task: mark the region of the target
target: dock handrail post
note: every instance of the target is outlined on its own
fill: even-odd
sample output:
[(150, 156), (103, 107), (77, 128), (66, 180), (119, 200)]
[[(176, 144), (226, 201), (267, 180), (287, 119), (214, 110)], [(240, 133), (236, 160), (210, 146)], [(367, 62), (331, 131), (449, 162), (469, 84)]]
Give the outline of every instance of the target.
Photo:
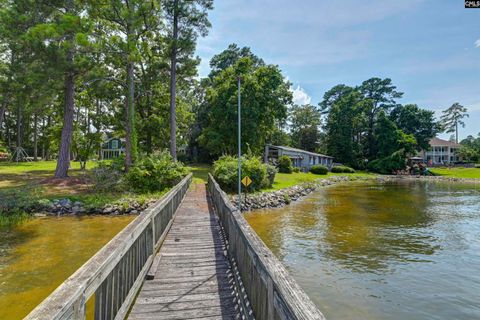
[(238, 134), (238, 208), (241, 213), (241, 178), (242, 180), (241, 171), (242, 173), (241, 166), (241, 78), (240, 76), (237, 78), (238, 82)]

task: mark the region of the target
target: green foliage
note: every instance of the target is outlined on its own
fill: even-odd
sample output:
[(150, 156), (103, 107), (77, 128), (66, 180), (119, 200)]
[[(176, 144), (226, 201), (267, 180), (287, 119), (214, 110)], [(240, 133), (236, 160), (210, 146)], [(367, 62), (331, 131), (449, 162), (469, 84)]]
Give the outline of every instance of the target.
[(293, 171), (293, 167), (291, 159), (287, 156), (280, 156), (278, 160), (278, 164), (279, 172), (282, 173), (292, 173)]
[(263, 60), (251, 52), (251, 49), (248, 47), (239, 48), (236, 44), (230, 44), (227, 49), (218, 54), (213, 56), (210, 62), (211, 71), (208, 77), (212, 78), (212, 79), (222, 71), (232, 66), (238, 62), (242, 58), (247, 58), (251, 59), (256, 67), (264, 66), (265, 64)]
[(265, 164), (265, 165), (267, 172), (267, 180), (268, 180), (264, 185), (267, 187), (271, 187), (273, 184), (275, 180), (275, 177), (277, 173), (278, 172), (276, 167), (272, 165), (268, 164)]
[[(238, 158), (233, 156), (221, 156), (217, 161), (214, 162), (213, 169), (213, 175), (224, 191), (231, 192), (238, 191)], [(252, 183), (248, 188), (249, 191), (256, 191), (261, 189), (271, 187), (268, 171), (272, 169), (261, 162), (260, 158), (252, 156), (243, 156), (241, 162), (242, 174), (242, 178), (248, 176), (252, 179)]]
[(413, 135), (417, 141), (416, 148), (418, 150), (428, 150), (430, 146), (429, 141), (439, 133), (441, 129), (440, 124), (435, 120), (434, 111), (427, 110), (419, 108), (416, 104), (410, 104), (406, 105), (399, 105), (394, 108), (390, 114), (390, 119), (397, 125), (398, 129), (402, 130), (404, 133)]
[(332, 173), (355, 173), (356, 171), (354, 169), (347, 166), (334, 166), (331, 170)]
[(374, 160), (368, 163), (368, 170), (378, 173), (383, 174), (391, 174), (398, 170), (403, 170), (406, 166), (406, 162), (404, 154), (404, 150), (400, 150), (395, 152), (391, 155), (387, 157), (380, 159)]
[(412, 134), (407, 134), (397, 128), (397, 126), (386, 115), (384, 111), (380, 111), (375, 129), (376, 147), (377, 156), (380, 158), (385, 158), (398, 150), (403, 149), (405, 154), (413, 154), (416, 148), (417, 142), (415, 138)]
[(138, 192), (150, 192), (161, 191), (168, 187), (172, 187), (178, 183), (189, 173), (189, 169), (180, 162), (175, 162), (168, 152), (162, 152), (149, 156), (143, 156), (131, 167), (125, 177), (126, 186)]
[(323, 165), (314, 165), (310, 168), (310, 172), (314, 174), (321, 175), (326, 175), (328, 172), (329, 171), (327, 167)]
[(326, 136), (325, 134), (327, 154), (334, 157), (335, 161), (347, 164), (355, 167), (360, 162), (362, 162), (362, 147), (358, 140), (355, 139), (360, 133), (365, 131), (365, 118), (362, 112), (363, 108), (366, 103), (358, 91), (352, 91), (342, 97), (332, 105), (327, 119), (326, 128)]
[(465, 162), (473, 162), (478, 161), (479, 157), (479, 155), (475, 149), (471, 147), (463, 145), (458, 151), (458, 155), (462, 158), (463, 158)]
[(299, 173), (301, 171), (299, 167), (294, 167), (293, 169), (293, 173)]
[(290, 204), (291, 203), (291, 199), (289, 195), (286, 193), (284, 193), (283, 196), (284, 200), (286, 204)]
[(10, 154), (7, 147), (6, 147), (4, 143), (0, 140), (0, 161), (6, 161), (10, 158)]
[(95, 191), (108, 192), (121, 191), (123, 188), (122, 182), (123, 174), (124, 160), (122, 156), (110, 162), (103, 161), (99, 162), (97, 167), (92, 170), (91, 174), (91, 178)]
[(292, 141), (294, 147), (313, 152), (317, 150), (319, 137), (319, 127), (321, 123), (321, 111), (314, 106), (308, 105), (299, 106), (295, 105), (290, 110), (290, 125)]
[(441, 121), (443, 129), (446, 133), (455, 133), (455, 139), (458, 144), (458, 125), (465, 127), (465, 123), (463, 119), (469, 117), (467, 108), (461, 105), (457, 102), (455, 103), (447, 109), (443, 111), (443, 115), (441, 117)]
[(274, 132), (277, 124), (287, 120), (287, 106), (291, 103), (292, 95), (289, 86), (278, 67), (274, 65), (267, 65), (257, 66), (251, 58), (243, 57), (231, 66), (220, 72), (210, 81), (205, 93), (204, 103), (206, 111), (202, 123), (203, 129), (198, 139), (199, 143), (212, 155), (231, 154), (236, 153), (237, 135), (236, 130), (231, 130), (237, 126), (237, 116), (238, 76), (242, 79), (241, 91), (242, 103), (242, 149), (246, 150), (247, 144), (255, 154), (260, 154), (267, 140)]
[(463, 146), (459, 151), (459, 155), (463, 157), (468, 161), (476, 162), (480, 161), (480, 133), (476, 138), (471, 135), (470, 135), (465, 139), (461, 141), (462, 146)]

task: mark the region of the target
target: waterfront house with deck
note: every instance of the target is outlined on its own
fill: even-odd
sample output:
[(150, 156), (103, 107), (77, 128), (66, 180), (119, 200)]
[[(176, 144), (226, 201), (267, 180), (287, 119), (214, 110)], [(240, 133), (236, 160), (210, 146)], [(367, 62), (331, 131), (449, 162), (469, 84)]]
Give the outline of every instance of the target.
[(430, 140), (430, 146), (429, 150), (425, 150), (421, 151), (420, 156), (423, 158), (424, 162), (431, 166), (432, 165), (448, 165), (463, 161), (463, 159), (457, 154), (461, 146), (460, 144), (435, 137)]
[(293, 166), (300, 168), (304, 171), (310, 171), (311, 166), (321, 164), (319, 165), (324, 165), (330, 168), (333, 166), (333, 157), (290, 147), (283, 146), (265, 145), (264, 160), (265, 163), (272, 162), (277, 162), (278, 158), (284, 155), (289, 157), (292, 161)]

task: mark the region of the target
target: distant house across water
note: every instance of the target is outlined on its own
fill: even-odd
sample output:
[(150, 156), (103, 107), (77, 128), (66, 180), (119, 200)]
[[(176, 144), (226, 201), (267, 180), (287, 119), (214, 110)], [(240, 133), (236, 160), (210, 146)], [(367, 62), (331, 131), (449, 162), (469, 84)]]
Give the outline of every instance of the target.
[(125, 139), (115, 138), (108, 138), (102, 145), (101, 152), (101, 156), (102, 160), (105, 160), (117, 158), (121, 155), (125, 153)]
[(266, 145), (264, 155), (264, 162), (274, 162), (278, 161), (278, 158), (282, 156), (288, 156), (292, 161), (293, 166), (303, 169), (304, 171), (308, 171), (313, 165), (324, 165), (331, 168), (333, 164), (333, 157), (290, 147), (282, 146)]
[(457, 154), (461, 146), (460, 144), (435, 137), (430, 140), (430, 146), (429, 150), (425, 150), (421, 151), (420, 155), (423, 159), (426, 164), (430, 165), (447, 165), (462, 161), (463, 159)]

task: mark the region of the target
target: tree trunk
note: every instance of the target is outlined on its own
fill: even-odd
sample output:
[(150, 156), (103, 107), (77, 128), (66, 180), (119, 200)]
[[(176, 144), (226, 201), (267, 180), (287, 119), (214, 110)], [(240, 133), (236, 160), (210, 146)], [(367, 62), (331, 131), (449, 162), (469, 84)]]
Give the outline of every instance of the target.
[[(63, 126), (61, 136), (60, 147), (57, 161), (57, 165), (55, 173), (55, 178), (68, 178), (68, 171), (70, 164), (70, 148), (72, 136), (73, 129), (74, 109), (74, 93), (75, 89), (74, 76), (73, 72), (69, 71), (65, 77), (65, 102), (64, 109)], [(72, 55), (69, 53), (70, 57)]]
[[(59, 178), (63, 179), (68, 177), (68, 171), (70, 164), (70, 149), (72, 137), (75, 106), (74, 98), (75, 92), (75, 76), (73, 68), (74, 61), (73, 60), (74, 56), (73, 49), (69, 48), (66, 54), (67, 69), (65, 73), (64, 86), (65, 84), (65, 97), (63, 121), (63, 126), (61, 134), (60, 146), (55, 173), (55, 178)], [(67, 0), (67, 12), (71, 13), (73, 9), (73, 0)], [(67, 41), (72, 42), (74, 34), (67, 34)]]
[[(75, 106), (74, 100), (75, 90), (75, 77), (73, 69), (73, 59), (74, 55), (72, 47), (67, 51), (66, 56), (67, 68), (64, 81), (65, 87), (65, 99), (63, 121), (63, 126), (61, 134), (60, 146), (55, 173), (55, 178), (68, 178), (68, 170), (70, 166), (70, 149), (72, 137)], [(73, 0), (67, 0), (67, 12), (70, 13), (73, 11)], [(67, 36), (67, 41), (72, 42), (74, 35), (70, 33)]]
[(134, 66), (133, 62), (129, 61), (127, 65), (127, 100), (125, 104), (126, 110), (125, 109), (126, 117), (126, 136), (125, 165), (125, 169), (127, 172), (132, 165), (135, 157), (136, 151), (136, 143), (134, 123)]
[(171, 56), (170, 87), (170, 152), (172, 157), (176, 162), (177, 158), (176, 131), (176, 75), (177, 53), (178, 27), (178, 0), (174, 0), (174, 5), (173, 30), (173, 39)]
[(458, 121), (456, 121), (455, 124), (456, 138), (456, 142), (458, 145)]
[(3, 131), (3, 121), (4, 123), (6, 109), (7, 103), (4, 101), (1, 106), (0, 109), (0, 137), (2, 137)]
[(37, 129), (38, 117), (36, 113), (34, 116), (34, 133), (33, 131), (34, 137), (34, 153), (33, 155), (34, 161), (37, 161), (38, 153), (38, 141), (37, 137), (38, 137)]
[(17, 121), (16, 125), (17, 129), (17, 138), (16, 145), (17, 149), (21, 147), (22, 145), (22, 117), (21, 102), (17, 102)]

